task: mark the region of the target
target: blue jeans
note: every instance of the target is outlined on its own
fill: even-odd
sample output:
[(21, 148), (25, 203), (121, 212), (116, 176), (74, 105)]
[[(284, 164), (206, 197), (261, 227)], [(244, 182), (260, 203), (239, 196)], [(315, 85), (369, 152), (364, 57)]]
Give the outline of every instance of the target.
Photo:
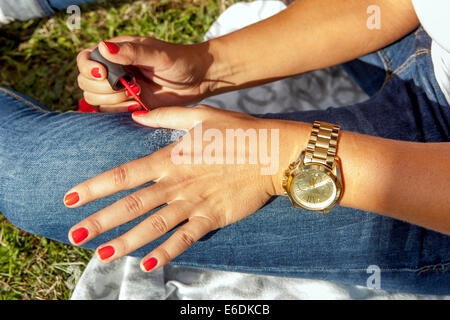
[(0, 8), (5, 15), (12, 18), (24, 21), (45, 16), (54, 14), (56, 11), (60, 11), (65, 9), (72, 5), (77, 5), (79, 6), (87, 3), (99, 1), (97, 0), (0, 0)]
[[(320, 279), (349, 284), (365, 285), (369, 275), (367, 269), (371, 264), (380, 267), (381, 288), (389, 291), (430, 294), (450, 294), (450, 237), (421, 227), (370, 212), (339, 206), (324, 215), (294, 209), (286, 197), (273, 197), (266, 205), (246, 219), (210, 233), (173, 261), (177, 265), (282, 276)], [(135, 124), (128, 113), (109, 114), (68, 112), (64, 113), (52, 112), (30, 99), (7, 89), (0, 89), (0, 210), (8, 220), (25, 231), (66, 243), (69, 228), (86, 217), (120, 199), (135, 190), (121, 192), (75, 209), (66, 208), (62, 201), (65, 191), (83, 181), (125, 162), (147, 155), (171, 143), (172, 130), (147, 128)], [(450, 141), (450, 109), (434, 77), (430, 53), (430, 37), (420, 28), (415, 32), (381, 51), (343, 65), (343, 67), (371, 97), (368, 101), (354, 105), (317, 111), (302, 111), (284, 114), (266, 114), (259, 117), (285, 119), (307, 122), (319, 120), (340, 124), (343, 129), (391, 139), (425, 142), (439, 142)], [(91, 249), (124, 233), (149, 215), (108, 231), (82, 247)], [(166, 240), (170, 233), (130, 254), (140, 258)]]

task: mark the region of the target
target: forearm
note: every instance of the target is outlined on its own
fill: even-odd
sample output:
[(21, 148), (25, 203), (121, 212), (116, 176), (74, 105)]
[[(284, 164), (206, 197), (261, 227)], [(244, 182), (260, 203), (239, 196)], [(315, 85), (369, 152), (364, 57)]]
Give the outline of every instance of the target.
[(450, 161), (450, 143), (420, 143), (390, 140), (348, 132), (343, 132), (340, 147), (346, 190), (342, 199), (342, 205), (379, 213), (445, 233), (450, 235), (450, 169), (448, 165)]
[[(450, 166), (450, 143), (419, 143), (393, 140), (370, 136), (342, 130), (339, 142), (338, 155), (341, 159), (344, 184), (344, 193), (339, 205), (377, 213), (432, 229), (450, 235)], [(304, 123), (296, 123), (295, 136), (302, 136), (303, 140), (296, 153), (305, 148), (311, 129), (311, 125)], [(281, 176), (278, 176), (277, 193), (282, 195)], [(280, 162), (286, 167), (289, 162), (296, 159), (287, 159)]]
[[(257, 85), (301, 73), (326, 67), (348, 61), (379, 49), (395, 41), (411, 31), (419, 24), (410, 0), (354, 0), (346, 1), (324, 0), (299, 0), (282, 12), (270, 18), (209, 42), (209, 52), (214, 61), (210, 68), (208, 79), (220, 80), (213, 82), (211, 90), (213, 94)], [(367, 8), (371, 5), (380, 6), (381, 18), (381, 29), (368, 29), (367, 24)]]

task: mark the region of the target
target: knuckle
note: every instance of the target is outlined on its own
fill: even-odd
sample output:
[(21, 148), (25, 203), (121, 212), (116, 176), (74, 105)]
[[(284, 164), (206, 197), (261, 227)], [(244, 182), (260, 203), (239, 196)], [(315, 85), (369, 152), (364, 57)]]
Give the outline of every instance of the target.
[(165, 247), (160, 247), (156, 250), (158, 251), (158, 255), (163, 259), (161, 260), (167, 262), (173, 259)]
[(96, 101), (92, 99), (92, 95), (87, 91), (83, 91), (83, 96), (86, 102), (92, 105), (95, 105), (96, 103)]
[(90, 228), (88, 229), (91, 229), (93, 233), (97, 235), (102, 233), (103, 231), (103, 227), (99, 220), (95, 218), (90, 218), (92, 219), (89, 219)]
[(119, 252), (122, 254), (126, 254), (130, 252), (130, 246), (126, 238), (122, 236), (117, 238), (113, 241), (115, 242), (114, 247), (118, 249), (118, 254)]
[(134, 64), (135, 64), (137, 57), (137, 52), (136, 47), (133, 43), (129, 42), (125, 42), (120, 44), (121, 48), (122, 51), (123, 49), (123, 52), (126, 52), (126, 55), (129, 60), (129, 63), (133, 65)]
[(120, 165), (115, 168), (114, 168), (112, 172), (113, 176), (113, 182), (115, 186), (122, 187), (126, 187), (128, 183), (128, 173), (126, 168), (124, 165)]
[(81, 90), (86, 90), (86, 88), (84, 84), (85, 84), (85, 80), (84, 76), (80, 73), (77, 78), (77, 83)]
[(188, 232), (184, 230), (183, 230), (179, 232), (178, 236), (180, 241), (184, 248), (187, 247), (189, 247), (193, 245), (195, 241), (194, 238), (191, 233)]
[(155, 229), (160, 235), (164, 234), (168, 231), (168, 227), (167, 223), (164, 218), (161, 215), (155, 214), (148, 219), (150, 219), (150, 223), (153, 229)]
[(124, 201), (126, 212), (130, 215), (134, 217), (138, 216), (143, 212), (144, 208), (142, 200), (139, 196), (131, 194), (124, 198)]

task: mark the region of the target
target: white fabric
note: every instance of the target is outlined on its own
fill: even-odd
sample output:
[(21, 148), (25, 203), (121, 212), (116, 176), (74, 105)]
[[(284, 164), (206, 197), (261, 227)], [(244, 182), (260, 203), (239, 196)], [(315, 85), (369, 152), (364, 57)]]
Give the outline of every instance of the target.
[(6, 16), (3, 11), (1, 7), (0, 9), (0, 26), (5, 25), (3, 24), (7, 24), (13, 21), (15, 20), (11, 17)]
[(8, 23), (14, 20), (26, 21), (32, 19), (43, 17), (45, 14), (43, 10), (40, 6), (38, 1), (34, 0), (0, 0), (0, 25)]
[[(243, 299), (283, 299), (287, 300), (302, 299), (450, 299), (450, 296), (421, 295), (396, 293), (373, 289), (362, 286), (340, 285), (332, 282), (306, 279), (266, 276), (234, 272), (194, 269), (180, 266), (168, 265), (152, 273), (144, 273), (139, 268), (140, 259), (132, 257), (123, 257), (106, 266), (93, 257), (78, 282), (71, 298), (75, 300), (90, 299), (140, 299), (144, 300), (181, 299), (217, 300), (222, 299), (238, 300)], [(251, 113), (286, 112), (298, 110), (323, 109), (330, 106), (341, 106), (359, 102), (368, 98), (342, 71), (338, 66), (285, 79), (257, 87), (228, 93), (206, 99), (203, 103), (227, 109)], [(204, 38), (211, 39), (231, 32), (277, 13), (286, 7), (281, 1), (256, 1), (248, 3), (237, 3), (226, 10), (211, 27)], [(383, 289), (383, 274), (380, 275), (381, 287)]]
[(433, 40), (432, 47), (432, 59), (436, 78), (439, 85), (445, 96), (448, 103), (450, 104), (450, 19), (450, 0), (413, 0), (413, 4), (417, 15), (423, 27)]
[[(450, 296), (419, 295), (415, 294), (392, 293), (381, 290), (372, 289), (362, 286), (343, 285), (325, 281), (294, 278), (286, 278), (231, 272), (195, 269), (177, 266), (168, 265), (151, 273), (145, 273), (141, 271), (139, 265), (140, 259), (132, 257), (123, 257), (106, 266), (95, 259), (90, 261), (81, 278), (78, 282), (71, 298), (73, 300), (220, 300), (306, 300), (321, 299), (334, 300), (338, 299), (345, 300), (355, 299), (376, 300), (394, 300), (398, 299), (417, 300), (449, 300)], [(381, 273), (381, 286), (383, 286), (383, 277)]]

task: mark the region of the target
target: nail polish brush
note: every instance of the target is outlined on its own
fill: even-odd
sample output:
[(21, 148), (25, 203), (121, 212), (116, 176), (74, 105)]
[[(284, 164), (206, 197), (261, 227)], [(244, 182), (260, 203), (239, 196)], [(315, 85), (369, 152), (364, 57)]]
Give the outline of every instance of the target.
[(113, 90), (117, 91), (126, 88), (128, 92), (147, 112), (150, 108), (146, 107), (138, 95), (134, 93), (130, 85), (134, 79), (133, 75), (128, 71), (125, 66), (118, 64), (112, 62), (104, 58), (100, 53), (98, 47), (91, 52), (89, 58), (101, 64), (106, 68), (107, 72), (107, 79)]

